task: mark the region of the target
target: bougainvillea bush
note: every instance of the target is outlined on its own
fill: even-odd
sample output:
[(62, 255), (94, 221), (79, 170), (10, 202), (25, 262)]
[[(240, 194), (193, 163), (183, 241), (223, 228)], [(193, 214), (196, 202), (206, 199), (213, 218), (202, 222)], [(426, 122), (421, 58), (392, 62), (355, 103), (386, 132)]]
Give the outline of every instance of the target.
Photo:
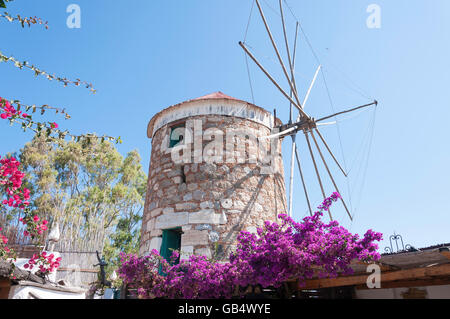
[[(287, 281), (296, 280), (301, 284), (306, 280), (315, 277), (336, 277), (341, 273), (350, 275), (352, 271), (350, 264), (354, 259), (367, 262), (380, 259), (376, 242), (382, 240), (382, 234), (369, 230), (362, 238), (349, 232), (336, 221), (326, 224), (320, 220), (326, 210), (341, 197), (337, 192), (325, 200), (313, 216), (304, 218), (299, 224), (285, 214), (279, 215), (280, 223), (265, 222), (263, 228), (258, 229), (256, 234), (241, 232), (237, 239), (238, 243), (236, 251), (230, 254), (228, 263), (220, 263), (209, 260), (203, 256), (190, 256), (188, 260), (183, 260), (178, 264), (172, 265), (159, 255), (158, 251), (153, 250), (149, 256), (142, 257), (122, 254), (122, 263), (118, 273), (128, 287), (136, 289), (139, 298), (178, 298), (189, 299), (230, 298), (246, 287), (253, 286), (278, 288)], [(177, 251), (171, 256), (175, 261), (179, 256)]]
[[(22, 217), (18, 220), (25, 226), (24, 235), (26, 237), (35, 238), (42, 235), (47, 229), (48, 221), (42, 220), (29, 209), (30, 203), (30, 190), (24, 187), (24, 182), (25, 174), (20, 169), (20, 162), (13, 157), (0, 157), (0, 213), (5, 213), (9, 209), (20, 209)], [(16, 117), (30, 118), (27, 114), (17, 111), (9, 102), (4, 99), (0, 98), (0, 118), (5, 120)], [(16, 259), (16, 255), (13, 249), (8, 246), (8, 238), (2, 234), (2, 228), (0, 228), (0, 260)], [(60, 263), (53, 263), (53, 267), (48, 268), (56, 269)], [(29, 262), (34, 262), (33, 257)]]

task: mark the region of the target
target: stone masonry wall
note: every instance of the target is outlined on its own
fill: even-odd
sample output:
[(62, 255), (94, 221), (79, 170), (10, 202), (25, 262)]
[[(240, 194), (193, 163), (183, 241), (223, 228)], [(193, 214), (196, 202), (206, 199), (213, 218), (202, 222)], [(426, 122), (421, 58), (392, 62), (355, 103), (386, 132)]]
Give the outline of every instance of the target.
[[(148, 254), (152, 249), (160, 249), (162, 238), (162, 230), (182, 227), (181, 248), (182, 258), (194, 253), (226, 260), (235, 245), (238, 233), (242, 230), (253, 232), (267, 220), (276, 221), (278, 213), (286, 213), (286, 200), (281, 153), (281, 143), (278, 143), (274, 174), (263, 174), (261, 170), (264, 164), (253, 158), (264, 150), (257, 147), (257, 140), (238, 135), (230, 138), (223, 136), (223, 162), (207, 162), (195, 163), (195, 157), (202, 154), (193, 150), (189, 163), (176, 164), (172, 159), (169, 138), (171, 123), (158, 129), (152, 140), (152, 150), (146, 200), (142, 225), (140, 255)], [(268, 127), (246, 119), (228, 116), (210, 115), (204, 115), (189, 118), (186, 125), (191, 126), (196, 121), (201, 121), (203, 132), (214, 132), (216, 127), (220, 132), (210, 138), (220, 137), (220, 133), (233, 130), (240, 132), (244, 131), (253, 136), (266, 136), (271, 133)], [(236, 147), (246, 159), (244, 163), (226, 163), (226, 156), (231, 147)], [(198, 132), (194, 132), (194, 143), (199, 142), (203, 149), (211, 142)], [(220, 151), (209, 153), (205, 150), (204, 155), (210, 154), (221, 155)], [(269, 150), (269, 140), (265, 144)]]

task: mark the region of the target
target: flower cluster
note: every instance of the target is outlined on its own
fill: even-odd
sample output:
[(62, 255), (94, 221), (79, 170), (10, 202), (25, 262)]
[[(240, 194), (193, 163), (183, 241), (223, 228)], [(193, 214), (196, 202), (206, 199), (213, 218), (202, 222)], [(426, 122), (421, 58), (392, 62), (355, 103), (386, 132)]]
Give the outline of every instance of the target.
[[(362, 261), (378, 260), (380, 256), (377, 252), (378, 247), (374, 242), (382, 239), (382, 234), (369, 230), (361, 240), (358, 235), (353, 235), (335, 221), (325, 224), (321, 220), (324, 211), (328, 210), (332, 203), (338, 200), (341, 195), (334, 193), (331, 197), (327, 198), (312, 217), (305, 217), (301, 223), (297, 223), (287, 215), (280, 215), (281, 224), (265, 222), (264, 227), (257, 230), (257, 235), (242, 231), (238, 237), (238, 246), (236, 251), (230, 255), (229, 262), (223, 263), (212, 262), (203, 256), (190, 256), (188, 260), (182, 260), (179, 264), (171, 265), (154, 249), (149, 256), (139, 257), (132, 255), (122, 255), (118, 273), (125, 283), (136, 290), (139, 298), (200, 298), (231, 298), (236, 292), (236, 287), (260, 286), (264, 288), (269, 287), (278, 287), (289, 280), (297, 280), (301, 283), (313, 277), (337, 277), (340, 273), (350, 274), (352, 270), (349, 264), (356, 259)], [(175, 252), (172, 258), (177, 259), (179, 254)]]
[(15, 118), (19, 117), (28, 118), (31, 116), (19, 110), (16, 110), (9, 101), (0, 97), (0, 118), (2, 119)]
[(35, 266), (36, 267), (38, 268), (41, 275), (47, 275), (57, 269), (60, 265), (61, 259), (60, 257), (56, 258), (55, 258), (54, 254), (47, 255), (47, 253), (42, 251), (39, 255), (35, 254), (32, 257), (28, 262), (28, 263), (23, 266), (25, 267), (23, 268), (32, 270)]
[[(22, 122), (22, 127), (25, 131), (28, 127), (29, 128), (33, 129), (36, 133), (44, 129), (48, 129), (48, 135), (53, 130), (58, 129), (59, 125), (54, 122), (40, 123), (36, 123), (32, 120), (32, 116), (19, 110), (21, 105), (19, 101), (13, 101), (17, 106), (17, 110), (10, 101), (0, 97), (0, 118), (5, 120), (9, 119), (12, 123), (16, 121)], [(41, 107), (40, 106), (41, 114), (45, 113), (46, 109), (54, 109), (46, 105)], [(27, 106), (25, 110), (32, 109), (33, 114), (36, 111), (37, 107), (35, 106)], [(55, 109), (57, 113), (65, 113), (64, 110)], [(34, 124), (36, 128), (32, 128)]]
[(30, 191), (26, 188), (22, 189), (22, 185), (25, 174), (19, 170), (20, 163), (14, 157), (8, 158), (0, 158), (0, 187), (4, 189), (4, 193), (6, 194), (7, 198), (0, 203), (6, 206), (17, 208), (18, 207), (22, 209), (29, 205)]
[[(0, 199), (0, 208), (3, 207), (18, 208), (22, 210), (25, 215), (18, 220), (24, 224), (22, 225), (27, 225), (27, 229), (24, 231), (24, 235), (33, 238), (42, 235), (45, 230), (46, 232), (48, 222), (31, 213), (30, 209), (28, 208), (30, 204), (30, 190), (22, 185), (25, 177), (25, 174), (19, 170), (20, 164), (14, 157), (8, 158), (0, 158), (0, 195), (4, 194), (5, 198), (2, 200)], [(8, 253), (7, 249), (2, 248), (2, 256)]]
[[(6, 259), (11, 258), (15, 259), (15, 254), (14, 250), (8, 247), (8, 238), (2, 234), (0, 233), (0, 255), (0, 259)], [(2, 228), (0, 226), (0, 232), (2, 231)]]
[(36, 215), (32, 218), (31, 215), (27, 215), (23, 218), (19, 218), (19, 221), (23, 223), (25, 225), (27, 225), (27, 230), (23, 232), (25, 236), (29, 236), (32, 238), (34, 238), (38, 236), (44, 234), (42, 233), (48, 229), (47, 225), (49, 221), (45, 220), (40, 220), (40, 218)]

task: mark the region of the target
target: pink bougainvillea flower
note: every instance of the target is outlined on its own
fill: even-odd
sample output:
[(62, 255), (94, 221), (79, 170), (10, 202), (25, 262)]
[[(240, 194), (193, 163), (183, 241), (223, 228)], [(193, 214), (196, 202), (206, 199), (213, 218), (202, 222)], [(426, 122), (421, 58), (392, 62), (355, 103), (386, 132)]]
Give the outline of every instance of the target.
[[(154, 249), (149, 256), (142, 256), (120, 253), (121, 263), (118, 273), (125, 283), (134, 288), (140, 298), (173, 298), (194, 299), (231, 298), (235, 292), (235, 288), (259, 285), (263, 288), (272, 287), (276, 288), (293, 279), (299, 280), (299, 284), (316, 276), (334, 278), (341, 273), (350, 274), (353, 269), (349, 266), (353, 260), (368, 261), (378, 260), (380, 256), (377, 251), (378, 247), (374, 242), (382, 240), (382, 234), (368, 230), (361, 240), (358, 235), (352, 234), (337, 222), (333, 221), (327, 224), (321, 221), (324, 212), (341, 196), (335, 193), (319, 205), (319, 211), (312, 216), (304, 218), (301, 222), (296, 222), (286, 214), (279, 215), (280, 224), (267, 221), (255, 234), (243, 231), (238, 235), (236, 251), (230, 254), (229, 261), (224, 263), (214, 262), (203, 256), (190, 256), (188, 260), (182, 260), (177, 264), (172, 264), (167, 261)], [(177, 258), (179, 254), (173, 254)]]

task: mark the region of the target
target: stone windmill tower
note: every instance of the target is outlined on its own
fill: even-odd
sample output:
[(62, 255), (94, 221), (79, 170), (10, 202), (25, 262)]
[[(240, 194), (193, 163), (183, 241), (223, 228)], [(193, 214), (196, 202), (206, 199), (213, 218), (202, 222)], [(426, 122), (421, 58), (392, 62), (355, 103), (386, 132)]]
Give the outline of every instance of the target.
[(160, 251), (161, 255), (167, 258), (171, 255), (172, 249), (180, 249), (184, 258), (190, 254), (198, 254), (225, 260), (235, 245), (237, 236), (241, 230), (253, 232), (267, 220), (276, 221), (278, 214), (287, 212), (286, 199), (281, 152), (281, 144), (278, 139), (266, 139), (281, 122), (269, 112), (257, 106), (218, 92), (169, 107), (156, 114), (149, 122), (147, 133), (152, 140), (152, 149), (146, 200), (141, 234), (140, 255), (146, 254), (153, 249)]

